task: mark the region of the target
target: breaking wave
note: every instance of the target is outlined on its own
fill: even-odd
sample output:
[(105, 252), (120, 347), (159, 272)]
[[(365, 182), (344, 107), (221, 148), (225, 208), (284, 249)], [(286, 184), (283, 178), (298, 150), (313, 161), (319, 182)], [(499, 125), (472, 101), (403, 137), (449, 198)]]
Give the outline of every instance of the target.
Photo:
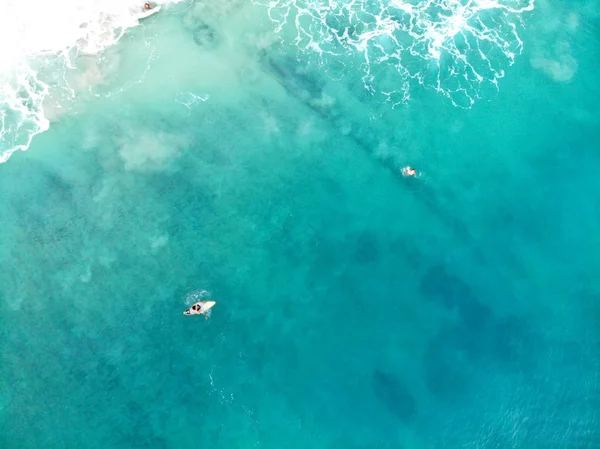
[[(47, 111), (53, 109), (56, 114), (75, 96), (76, 91), (85, 87), (81, 75), (74, 84), (69, 78), (77, 67), (77, 61), (84, 56), (93, 57), (119, 40), (128, 29), (139, 24), (139, 19), (145, 15), (143, 9), (144, 2), (137, 0), (106, 0), (98, 2), (73, 0), (62, 0), (59, 4), (42, 0), (3, 0), (0, 18), (0, 163), (7, 161), (11, 154), (18, 150), (27, 150), (34, 136), (48, 129), (50, 125)], [(176, 3), (181, 0), (161, 0), (152, 4)], [(100, 74), (96, 73), (92, 77), (98, 78)]]
[(362, 69), (364, 87), (370, 92), (380, 94), (395, 104), (402, 103), (410, 99), (411, 87), (417, 84), (433, 89), (451, 100), (454, 105), (468, 108), (481, 98), (498, 89), (498, 80), (505, 76), (505, 69), (513, 63), (524, 47), (519, 35), (524, 23), (524, 14), (534, 9), (534, 0), (254, 0), (268, 7), (269, 18), (276, 24), (276, 32), (293, 39), (295, 46), (302, 52), (316, 55), (322, 68), (335, 76), (342, 76), (349, 68)]

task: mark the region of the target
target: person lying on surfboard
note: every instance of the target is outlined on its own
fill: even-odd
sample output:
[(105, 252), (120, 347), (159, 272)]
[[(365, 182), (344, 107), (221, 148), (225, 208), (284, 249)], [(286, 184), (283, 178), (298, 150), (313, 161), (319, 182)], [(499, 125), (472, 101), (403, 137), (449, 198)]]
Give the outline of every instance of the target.
[(150, 3), (146, 2), (145, 4), (144, 2), (144, 9), (143, 9), (144, 11), (152, 9), (153, 7)]
[(200, 314), (205, 316), (207, 320), (210, 314), (210, 309), (215, 305), (215, 301), (201, 301), (194, 304), (183, 312), (184, 315), (196, 315)]
[(401, 171), (402, 175), (406, 177), (416, 177), (417, 175), (417, 171), (413, 168), (411, 166), (407, 166), (401, 169)]

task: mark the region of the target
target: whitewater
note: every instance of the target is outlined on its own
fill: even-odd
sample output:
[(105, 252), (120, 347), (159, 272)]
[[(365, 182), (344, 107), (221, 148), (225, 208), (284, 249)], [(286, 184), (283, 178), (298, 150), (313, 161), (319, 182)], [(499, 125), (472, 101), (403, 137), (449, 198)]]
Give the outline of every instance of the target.
[[(498, 83), (524, 47), (518, 33), (523, 28), (525, 15), (534, 9), (534, 0), (490, 0), (356, 1), (275, 0), (268, 2), (255, 1), (256, 8), (264, 8), (272, 24), (272, 36), (266, 41), (291, 40), (294, 49), (285, 51), (307, 54), (317, 59), (320, 69), (336, 80), (342, 78), (356, 66), (363, 72), (362, 81), (365, 90), (393, 107), (408, 102), (415, 84), (433, 89), (450, 100), (457, 107), (470, 107), (479, 99), (491, 99), (499, 87)], [(120, 40), (128, 30), (139, 25), (144, 14), (142, 2), (109, 0), (98, 2), (65, 1), (58, 4), (52, 2), (3, 0), (3, 13), (0, 19), (0, 106), (0, 162), (6, 162), (15, 151), (28, 149), (35, 135), (47, 130), (51, 123), (70, 111), (76, 98), (84, 92), (93, 92), (94, 87), (103, 84), (117, 68), (118, 61), (102, 65), (104, 51)], [(194, 3), (201, 13), (214, 10), (227, 11), (237, 2), (224, 2), (217, 8), (205, 0)], [(164, 13), (168, 13), (168, 6), (183, 0), (165, 0), (153, 3), (158, 7), (166, 6)], [(203, 96), (188, 96), (187, 101), (199, 101)], [(199, 30), (199, 39), (206, 39), (205, 31)]]
[[(106, 0), (97, 2), (63, 1), (58, 3), (33, 0), (2, 0), (0, 20), (0, 77), (0, 163), (6, 161), (14, 151), (27, 149), (35, 135), (45, 131), (50, 127), (50, 119), (55, 119), (69, 110), (69, 105), (78, 93), (102, 82), (104, 76), (99, 72), (97, 60), (107, 48), (113, 45), (131, 28), (140, 24), (139, 20), (145, 15), (143, 2), (135, 1)], [(83, 68), (76, 66), (83, 56), (94, 57), (95, 61)], [(172, 3), (178, 3), (182, 0), (165, 0), (152, 3), (158, 7)]]

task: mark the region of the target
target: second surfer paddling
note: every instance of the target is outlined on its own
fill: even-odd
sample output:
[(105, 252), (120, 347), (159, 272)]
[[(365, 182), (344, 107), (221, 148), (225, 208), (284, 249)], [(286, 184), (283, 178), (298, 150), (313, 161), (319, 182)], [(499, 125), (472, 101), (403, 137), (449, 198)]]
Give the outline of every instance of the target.
[(401, 169), (401, 172), (404, 177), (415, 177), (417, 176), (417, 172), (414, 168), (410, 166), (406, 166)]
[(210, 315), (210, 309), (217, 303), (214, 301), (201, 301), (194, 304), (183, 312), (184, 315), (204, 315), (207, 320)]

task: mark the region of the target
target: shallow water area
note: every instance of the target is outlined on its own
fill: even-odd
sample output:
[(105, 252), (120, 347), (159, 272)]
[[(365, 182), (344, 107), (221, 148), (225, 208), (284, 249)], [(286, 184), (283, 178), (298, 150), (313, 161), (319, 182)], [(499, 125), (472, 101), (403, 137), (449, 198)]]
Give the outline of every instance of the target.
[[(74, 447), (183, 448), (281, 447), (352, 448), (580, 448), (600, 446), (597, 427), (599, 352), (600, 285), (594, 274), (600, 266), (598, 156), (600, 112), (593, 74), (597, 64), (599, 13), (592, 3), (537, 3), (518, 32), (524, 48), (511, 67), (502, 55), (495, 63), (505, 72), (496, 89), (476, 91), (481, 98), (466, 109), (431, 84), (410, 83), (410, 99), (395, 106), (365, 89), (362, 56), (340, 49), (336, 58), (298, 52), (288, 38), (296, 32), (288, 27), (276, 34), (266, 8), (252, 2), (195, 2), (170, 5), (132, 29), (97, 58), (77, 59), (66, 86), (79, 86), (66, 111), (54, 114), (48, 131), (35, 136), (28, 151), (14, 153), (0, 169), (0, 448)], [(205, 296), (217, 301), (209, 320), (181, 315), (190, 304)], [(375, 63), (380, 88), (397, 75)], [(402, 178), (400, 169), (408, 164), (418, 169), (418, 178)], [(490, 26), (501, 17), (484, 16)]]

